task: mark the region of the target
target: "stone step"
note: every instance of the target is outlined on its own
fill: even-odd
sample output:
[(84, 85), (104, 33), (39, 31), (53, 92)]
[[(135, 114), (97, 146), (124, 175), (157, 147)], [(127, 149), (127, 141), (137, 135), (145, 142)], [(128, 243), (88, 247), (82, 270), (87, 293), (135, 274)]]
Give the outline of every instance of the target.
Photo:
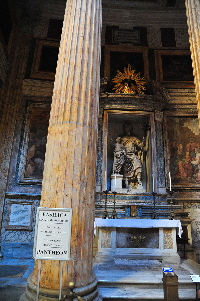
[[(178, 253), (176, 253), (173, 257), (171, 252), (171, 256), (160, 254), (158, 249), (156, 253), (154, 248), (154, 252), (150, 252), (150, 251), (151, 250), (147, 249), (146, 253), (141, 254), (139, 250), (139, 248), (134, 248), (134, 253), (132, 252), (131, 254), (127, 254), (127, 249), (124, 253), (126, 252), (126, 254), (119, 254), (120, 251), (120, 253), (124, 252), (119, 248), (115, 248), (118, 253), (117, 255), (115, 252), (115, 258), (113, 258), (113, 254), (105, 249), (104, 252), (97, 252), (95, 262), (98, 263), (102, 263), (102, 262), (110, 264), (110, 263), (115, 264), (116, 260), (122, 260), (122, 256), (124, 261), (126, 260), (127, 261), (131, 263), (127, 265), (133, 266), (132, 265), (131, 261), (140, 261), (141, 257), (145, 260), (148, 261), (158, 261), (163, 264), (161, 266), (162, 269), (162, 266), (167, 264), (167, 262), (177, 262), (177, 264), (180, 260)], [(126, 248), (129, 250), (132, 248)]]
[[(127, 283), (123, 282), (119, 283), (111, 282), (104, 282), (98, 281), (98, 287), (103, 288), (119, 288), (123, 286), (123, 288), (128, 289), (147, 289), (151, 287), (151, 289), (163, 289), (163, 284), (162, 280), (160, 283), (147, 282), (141, 283), (132, 282)], [(194, 290), (195, 286), (193, 283), (189, 283), (183, 282), (181, 284), (180, 280), (178, 285), (179, 289), (190, 289)]]
[[(154, 289), (150, 288), (140, 289), (134, 289), (130, 288), (128, 289), (123, 287), (119, 288), (103, 288), (99, 287), (99, 292), (102, 297), (103, 301), (114, 300), (114, 301), (131, 300), (145, 301), (152, 300), (156, 301), (160, 300), (164, 300), (164, 293), (163, 289)], [(179, 289), (178, 292), (179, 300), (182, 301), (191, 301), (196, 300), (196, 296), (195, 287), (192, 289)]]
[[(155, 260), (122, 260), (115, 259), (115, 264), (110, 265), (105, 263), (96, 265), (95, 270), (98, 282), (98, 289), (103, 301), (114, 300), (114, 301), (129, 300), (134, 300), (143, 301), (152, 300), (156, 301), (164, 299), (162, 263)], [(174, 271), (178, 277), (178, 292), (180, 301), (191, 301), (196, 300), (196, 284), (192, 282), (190, 275), (195, 274), (199, 274), (200, 268), (199, 270), (200, 265), (191, 260), (186, 260), (178, 264), (173, 264)], [(129, 262), (129, 265), (122, 265), (122, 263)]]
[[(119, 288), (122, 286), (126, 289), (147, 289), (151, 287), (153, 289), (163, 289), (163, 286), (162, 275), (138, 275), (131, 277), (130, 275), (126, 274), (123, 275), (123, 279), (118, 272), (119, 275), (113, 275), (113, 277), (109, 279), (105, 279), (101, 274), (101, 278), (102, 279), (98, 278), (98, 285), (99, 287), (110, 288)], [(189, 275), (187, 276), (178, 276), (178, 283), (179, 289), (191, 289), (193, 290), (195, 286), (191, 279)]]

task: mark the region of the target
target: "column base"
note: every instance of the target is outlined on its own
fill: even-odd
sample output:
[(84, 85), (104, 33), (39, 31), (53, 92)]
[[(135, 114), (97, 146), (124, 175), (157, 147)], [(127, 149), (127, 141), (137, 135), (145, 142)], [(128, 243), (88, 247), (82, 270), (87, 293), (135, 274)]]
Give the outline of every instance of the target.
[[(85, 300), (88, 301), (100, 301), (103, 299), (98, 295), (97, 284), (97, 280), (95, 279), (96, 280), (92, 283), (84, 287), (79, 288), (75, 288), (74, 291), (75, 292)], [(37, 293), (37, 286), (32, 283), (31, 284), (30, 277), (27, 282), (27, 285), (26, 292), (21, 296), (19, 301), (36, 301)], [(59, 295), (59, 290), (55, 290), (49, 289), (40, 288), (39, 295), (39, 301), (58, 301)], [(65, 294), (65, 290), (63, 290), (62, 294), (62, 298)]]

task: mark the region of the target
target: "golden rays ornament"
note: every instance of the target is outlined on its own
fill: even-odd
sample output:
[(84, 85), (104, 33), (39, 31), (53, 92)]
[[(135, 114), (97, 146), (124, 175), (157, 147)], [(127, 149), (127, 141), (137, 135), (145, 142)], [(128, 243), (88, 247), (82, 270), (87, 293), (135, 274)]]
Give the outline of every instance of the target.
[(117, 70), (117, 74), (113, 79), (112, 81), (115, 83), (113, 90), (115, 90), (115, 93), (136, 94), (144, 94), (144, 90), (146, 90), (145, 85), (144, 87), (145, 83), (146, 83), (144, 78), (139, 75), (142, 73), (137, 73), (136, 70), (132, 69), (130, 63), (127, 68), (125, 67), (123, 72)]

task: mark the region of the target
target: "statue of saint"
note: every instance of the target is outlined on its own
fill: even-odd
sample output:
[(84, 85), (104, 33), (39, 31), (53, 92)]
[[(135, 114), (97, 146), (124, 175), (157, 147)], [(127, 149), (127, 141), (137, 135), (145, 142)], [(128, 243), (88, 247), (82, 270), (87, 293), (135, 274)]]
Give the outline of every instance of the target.
[(124, 135), (121, 137), (117, 137), (114, 151), (113, 174), (119, 174), (123, 175), (123, 178), (126, 188), (135, 188), (142, 187), (141, 176), (142, 172), (143, 156), (144, 138), (143, 141), (132, 135), (132, 125), (126, 122), (123, 127), (124, 131)]

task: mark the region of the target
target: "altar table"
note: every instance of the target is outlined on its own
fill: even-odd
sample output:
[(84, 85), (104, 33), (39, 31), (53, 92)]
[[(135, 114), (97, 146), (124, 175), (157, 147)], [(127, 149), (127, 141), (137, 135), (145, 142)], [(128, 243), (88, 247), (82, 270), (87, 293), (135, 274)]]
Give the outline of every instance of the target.
[(95, 224), (96, 234), (98, 238), (98, 249), (96, 257), (97, 261), (106, 260), (110, 260), (118, 258), (139, 259), (156, 259), (166, 263), (180, 263), (180, 258), (177, 252), (176, 236), (181, 237), (182, 229), (180, 220), (154, 219), (109, 219), (95, 218)]

